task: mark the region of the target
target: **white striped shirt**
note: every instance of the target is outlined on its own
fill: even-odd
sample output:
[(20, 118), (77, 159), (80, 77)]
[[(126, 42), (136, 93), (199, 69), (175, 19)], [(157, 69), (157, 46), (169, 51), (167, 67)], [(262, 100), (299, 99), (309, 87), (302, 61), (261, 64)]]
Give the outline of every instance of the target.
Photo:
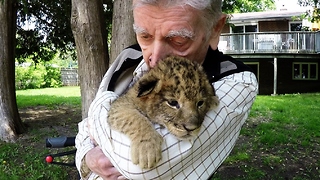
[(125, 135), (110, 129), (107, 123), (107, 115), (110, 107), (110, 103), (114, 100), (130, 86), (129, 84), (136, 82), (148, 69), (143, 60), (133, 72), (133, 79), (124, 77), (117, 89), (113, 92), (107, 90), (112, 75), (122, 64), (125, 54), (129, 52), (130, 56), (141, 56), (141, 52), (131, 49), (126, 49), (119, 57), (116, 62), (108, 71), (102, 82), (96, 97), (90, 107), (89, 111), (88, 118), (79, 123), (79, 132), (76, 139), (77, 154), (76, 155), (76, 165), (83, 179), (98, 179), (100, 178), (89, 170), (83, 160), (86, 153), (94, 146), (88, 135), (89, 132), (115, 167), (128, 179), (208, 179), (221, 164), (231, 152), (239, 135), (241, 128), (248, 116), (258, 90), (258, 84), (255, 76), (252, 72), (246, 71), (234, 73), (224, 77), (213, 83), (216, 93), (219, 98), (219, 106), (207, 113), (198, 136), (192, 140), (188, 141), (183, 141), (179, 140), (169, 133), (167, 129), (162, 128), (158, 125), (153, 125), (158, 133), (163, 136), (164, 140), (162, 147), (162, 159), (154, 169), (148, 170), (141, 169), (136, 165), (131, 162), (130, 147), (130, 140)]

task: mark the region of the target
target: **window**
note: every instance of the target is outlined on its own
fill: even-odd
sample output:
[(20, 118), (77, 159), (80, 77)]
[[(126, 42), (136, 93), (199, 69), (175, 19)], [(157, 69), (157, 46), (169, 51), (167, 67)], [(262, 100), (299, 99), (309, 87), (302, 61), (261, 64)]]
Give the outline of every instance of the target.
[(246, 25), (238, 25), (231, 27), (231, 32), (234, 33), (245, 33), (232, 36), (231, 45), (232, 49), (235, 50), (253, 50), (254, 44), (254, 35), (252, 34), (245, 34), (248, 33), (253, 32), (257, 32), (257, 25), (255, 24), (252, 25), (250, 24)]
[(245, 32), (257, 32), (257, 25), (246, 25), (245, 28)]
[(235, 26), (233, 27), (232, 28), (232, 33), (243, 33), (244, 31), (244, 30), (243, 26)]
[(302, 22), (291, 22), (289, 23), (290, 27), (289, 25), (290, 29), (288, 30), (293, 31), (301, 31), (302, 29)]
[(317, 80), (318, 78), (318, 63), (293, 63), (293, 79), (296, 80)]
[(257, 25), (243, 25), (239, 26), (233, 26), (232, 29), (232, 33), (240, 33), (253, 32), (257, 32)]

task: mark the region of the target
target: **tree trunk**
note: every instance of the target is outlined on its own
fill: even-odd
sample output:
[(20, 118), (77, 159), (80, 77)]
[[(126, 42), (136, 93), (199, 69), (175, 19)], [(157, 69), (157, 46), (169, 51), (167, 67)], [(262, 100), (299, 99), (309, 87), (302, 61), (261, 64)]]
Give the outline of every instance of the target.
[(24, 127), (19, 115), (16, 101), (15, 84), (15, 68), (14, 51), (15, 45), (16, 19), (16, 1), (12, 0), (2, 0), (0, 3), (0, 20), (1, 24), (0, 29), (0, 125), (0, 139), (7, 142), (14, 142), (17, 135), (24, 132)]
[(113, 9), (112, 30), (111, 49), (110, 54), (111, 54), (110, 58), (111, 62), (109, 63), (112, 63), (121, 51), (125, 48), (131, 45), (136, 43), (136, 39), (135, 34), (133, 30), (133, 23), (132, 4), (132, 0), (115, 0), (114, 2)]
[(75, 40), (77, 52), (79, 76), (80, 76), (80, 83), (82, 102), (82, 116), (83, 118), (87, 117), (88, 110), (91, 103), (95, 96), (103, 76), (108, 68), (108, 61), (109, 61), (106, 31), (106, 28), (104, 27), (103, 10), (103, 0), (72, 0), (71, 25), (72, 30)]

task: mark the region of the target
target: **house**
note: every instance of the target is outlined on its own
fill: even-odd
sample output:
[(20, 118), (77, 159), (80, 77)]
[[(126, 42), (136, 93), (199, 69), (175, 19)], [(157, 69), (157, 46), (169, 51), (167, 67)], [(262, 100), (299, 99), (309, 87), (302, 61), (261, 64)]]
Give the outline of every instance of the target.
[(306, 11), (291, 11), (285, 10), (283, 11), (255, 12), (249, 13), (233, 14), (228, 22), (225, 26), (220, 37), (219, 50), (239, 60), (252, 67), (258, 77), (259, 83), (259, 94), (276, 94), (297, 93), (320, 92), (319, 66), (320, 60), (320, 31), (305, 31), (306, 26), (311, 24), (299, 17)]

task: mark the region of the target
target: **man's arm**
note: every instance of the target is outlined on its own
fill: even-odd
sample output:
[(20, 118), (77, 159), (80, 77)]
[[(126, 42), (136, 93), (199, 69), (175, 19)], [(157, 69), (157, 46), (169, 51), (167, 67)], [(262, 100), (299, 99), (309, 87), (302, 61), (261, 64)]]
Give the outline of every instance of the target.
[[(76, 137), (76, 146), (77, 150), (76, 157), (76, 165), (78, 170), (80, 174), (83, 179), (90, 179), (96, 175), (89, 170), (94, 168), (97, 174), (100, 169), (104, 169), (112, 165), (107, 157), (101, 158), (96, 158), (92, 156), (104, 155), (99, 147), (95, 147), (93, 143), (90, 138), (89, 134), (88, 119), (86, 118), (78, 124), (78, 133)], [(134, 65), (140, 62), (142, 56), (140, 47), (136, 45), (127, 48), (120, 54), (112, 65), (108, 70), (101, 83), (95, 99), (91, 105), (89, 109), (89, 115), (95, 107), (98, 102), (106, 96), (106, 92), (110, 87), (110, 83), (117, 87), (112, 89), (117, 94), (121, 94), (128, 86), (132, 78), (130, 74), (125, 74), (128, 76), (122, 76), (116, 79), (121, 79), (118, 84), (112, 80), (114, 74), (122, 71), (126, 72), (126, 69), (122, 70), (123, 64), (129, 67)], [(108, 168), (109, 172), (104, 172), (105, 175), (115, 170), (114, 168)], [(85, 160), (89, 158), (92, 159), (88, 165)], [(97, 168), (93, 167), (93, 165), (98, 165), (99, 167)], [(111, 100), (104, 99), (106, 102)], [(111, 98), (115, 98), (112, 95)], [(101, 162), (102, 166), (99, 165)], [(96, 161), (100, 159), (97, 163)], [(125, 62), (128, 60), (129, 62)], [(88, 153), (88, 157), (86, 156)], [(121, 73), (118, 74), (121, 75)]]
[[(76, 165), (82, 179), (91, 179), (95, 177), (95, 176), (99, 176), (103, 178), (104, 179), (125, 179), (113, 165), (98, 146), (94, 147), (89, 137), (86, 133), (87, 128), (86, 125), (86, 118), (85, 120), (81, 122), (78, 126), (80, 131), (79, 132), (76, 139), (77, 143), (76, 144), (76, 149), (77, 147), (78, 151), (76, 154)], [(93, 173), (91, 169), (95, 171)]]
[(88, 132), (87, 123), (87, 119), (85, 119), (79, 123), (78, 126), (78, 133), (76, 137), (75, 144), (77, 150), (75, 158), (76, 166), (80, 175), (82, 178), (86, 178), (90, 176), (91, 172), (85, 162), (85, 158), (84, 158), (88, 151), (95, 147), (94, 146), (93, 142), (90, 139)]

